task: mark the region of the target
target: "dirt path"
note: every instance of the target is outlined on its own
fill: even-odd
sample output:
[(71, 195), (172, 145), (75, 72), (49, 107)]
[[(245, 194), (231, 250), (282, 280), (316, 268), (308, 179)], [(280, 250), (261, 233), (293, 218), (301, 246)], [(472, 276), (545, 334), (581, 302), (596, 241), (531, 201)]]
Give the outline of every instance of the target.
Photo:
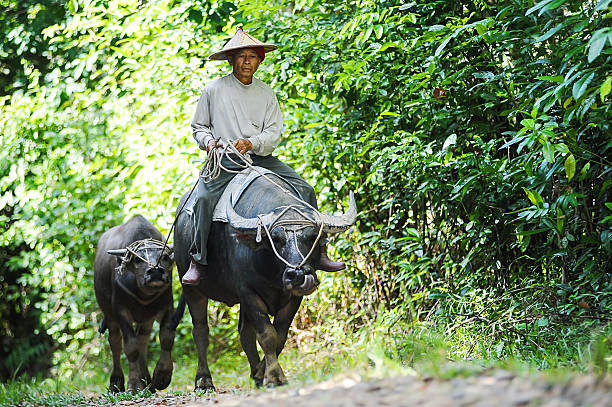
[(499, 370), (465, 378), (456, 378), (445, 381), (402, 376), (362, 382), (351, 379), (334, 380), (303, 388), (291, 387), (261, 391), (253, 391), (242, 394), (223, 393), (215, 395), (206, 395), (199, 397), (195, 395), (161, 395), (141, 400), (119, 402), (115, 405), (136, 407), (157, 405), (162, 406), (201, 407), (213, 405), (221, 407), (231, 406), (300, 407), (304, 406), (339, 407), (366, 406), (483, 406), (503, 407), (516, 406), (563, 407), (577, 406), (612, 407), (612, 383), (608, 381), (600, 381), (588, 376), (579, 376), (564, 382), (552, 382), (542, 377), (521, 377), (506, 371)]

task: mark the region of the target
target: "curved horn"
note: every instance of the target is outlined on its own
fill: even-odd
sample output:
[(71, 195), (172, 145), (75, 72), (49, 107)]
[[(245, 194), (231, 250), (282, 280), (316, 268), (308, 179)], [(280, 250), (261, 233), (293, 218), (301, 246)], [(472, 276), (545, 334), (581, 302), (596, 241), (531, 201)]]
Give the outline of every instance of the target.
[[(226, 214), (229, 224), (234, 228), (240, 230), (253, 230), (257, 228), (260, 222), (259, 218), (245, 218), (235, 212), (235, 211), (231, 204), (227, 204), (226, 207)], [(266, 224), (270, 224), (272, 220), (273, 215), (274, 214), (270, 213), (262, 216), (261, 215), (262, 223)]]
[(111, 255), (120, 256), (125, 256), (127, 252), (127, 249), (123, 248), (125, 249), (113, 249), (107, 250), (107, 253)]
[(321, 214), (320, 217), (321, 220), (324, 225), (324, 231), (328, 233), (338, 233), (343, 231), (349, 228), (355, 222), (357, 215), (356, 203), (355, 201), (353, 192), (351, 190), (349, 197), (349, 206), (346, 212), (342, 215), (333, 215)]

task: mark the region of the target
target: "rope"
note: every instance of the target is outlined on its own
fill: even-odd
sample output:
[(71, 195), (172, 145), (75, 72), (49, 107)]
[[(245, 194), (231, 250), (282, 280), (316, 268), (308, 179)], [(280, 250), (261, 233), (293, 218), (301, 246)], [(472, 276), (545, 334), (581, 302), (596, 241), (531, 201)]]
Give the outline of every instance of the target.
[[(297, 207), (293, 205), (288, 205), (271, 223), (270, 228), (261, 222), (261, 217), (259, 217), (260, 223), (259, 222), (256, 241), (261, 242), (261, 226), (263, 226), (270, 241), (274, 252), (277, 257), (290, 267), (298, 268), (304, 265), (307, 260), (312, 254), (322, 235), (324, 225), (321, 221), (311, 220)], [(222, 146), (218, 144), (219, 139), (216, 139), (214, 147), (207, 151), (207, 156), (205, 164), (200, 172), (199, 178), (205, 183), (210, 183), (219, 177), (222, 171), (237, 174), (248, 168), (256, 172), (282, 191), (307, 207), (314, 211), (316, 217), (320, 220), (320, 212), (310, 204), (299, 197), (278, 183), (254, 166), (252, 160), (249, 155), (240, 153), (232, 143)], [(303, 259), (301, 263), (296, 267), (292, 265), (279, 255), (274, 245), (270, 232), (273, 229), (278, 226), (283, 226), (287, 224), (293, 225), (302, 224), (302, 228), (309, 226), (320, 226), (318, 235), (308, 254), (304, 257), (297, 246), (297, 238), (294, 230), (294, 238), (298, 252)], [(163, 244), (163, 250), (167, 249), (167, 243), (174, 228), (179, 215), (191, 196), (197, 185), (197, 181), (192, 188), (180, 209), (177, 211), (174, 220)], [(296, 220), (290, 221), (279, 221), (280, 217), (286, 213), (289, 209), (293, 209), (306, 219), (300, 221)], [(224, 157), (241, 169), (233, 170), (225, 167), (222, 163)], [(238, 162), (232, 158), (232, 153), (241, 159), (242, 163)], [(160, 258), (155, 266), (158, 267)], [(287, 183), (281, 176), (276, 174)]]
[[(262, 220), (261, 216), (258, 216), (259, 220), (257, 235), (260, 236), (259, 228), (263, 227), (269, 240), (274, 253), (278, 259), (279, 259), (289, 267), (297, 269), (303, 266), (314, 251), (322, 235), (324, 227), (324, 223), (315, 221), (307, 218), (303, 220), (293, 219), (295, 220), (279, 220), (288, 210), (292, 209), (304, 216), (302, 212), (297, 207), (290, 205), (283, 209), (268, 226)], [(278, 252), (274, 244), (270, 231), (277, 227), (282, 227), (287, 236), (287, 230), (284, 225), (297, 226), (299, 227), (292, 230), (296, 248), (303, 260), (297, 265), (293, 265), (283, 258)], [(309, 226), (319, 226), (319, 231), (317, 236), (307, 255), (303, 256), (298, 246), (297, 237), (297, 231), (305, 228)]]
[[(203, 182), (208, 183), (218, 178), (222, 170), (232, 173), (239, 173), (243, 170), (248, 168), (256, 172), (285, 193), (289, 195), (301, 203), (318, 213), (320, 212), (307, 202), (303, 200), (292, 192), (278, 183), (254, 166), (252, 160), (248, 154), (243, 154), (238, 151), (232, 143), (225, 146), (216, 145), (208, 151), (206, 164), (201, 172), (207, 175), (201, 176)], [(222, 165), (222, 158), (225, 157), (231, 162), (237, 166), (241, 170), (231, 170)], [(239, 157), (243, 163), (240, 163), (233, 159), (231, 153)], [(281, 179), (285, 180), (277, 174)]]
[(130, 262), (134, 256), (138, 258), (153, 268), (157, 267), (162, 256), (160, 255), (158, 259), (157, 263), (154, 264), (147, 259), (143, 257), (137, 252), (143, 250), (147, 256), (150, 249), (157, 249), (162, 248), (162, 252), (169, 254), (171, 253), (170, 249), (161, 241), (151, 238), (147, 239), (136, 241), (129, 245), (126, 249), (131, 256), (126, 256), (126, 262)]
[[(125, 292), (142, 305), (148, 305), (157, 299), (167, 291), (165, 290), (161, 291), (149, 299), (143, 299), (139, 297), (128, 287), (121, 281), (121, 277), (124, 275), (125, 269), (125, 264), (131, 262), (134, 257), (136, 257), (153, 268), (159, 267), (158, 266), (162, 256), (159, 256), (156, 264), (153, 264), (148, 258), (148, 250), (162, 248), (162, 253), (166, 253), (170, 254), (170, 250), (164, 242), (151, 238), (139, 240), (132, 243), (126, 247), (128, 253), (125, 258), (117, 269), (117, 273), (115, 276), (115, 281)], [(138, 252), (140, 251), (144, 251), (146, 257), (141, 256)]]

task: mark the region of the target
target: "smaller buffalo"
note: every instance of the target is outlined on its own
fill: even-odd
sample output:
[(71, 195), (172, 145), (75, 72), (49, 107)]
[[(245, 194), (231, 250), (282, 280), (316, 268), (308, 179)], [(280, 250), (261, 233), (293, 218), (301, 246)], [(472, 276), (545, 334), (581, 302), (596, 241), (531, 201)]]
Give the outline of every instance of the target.
[[(100, 328), (102, 334), (107, 327), (110, 333), (108, 338), (113, 358), (113, 367), (110, 379), (110, 388), (112, 392), (125, 391), (124, 376), (120, 361), (122, 349), (122, 337), (126, 356), (129, 363), (128, 390), (135, 392), (147, 388), (154, 390), (166, 389), (171, 381), (173, 366), (171, 351), (173, 346), (176, 326), (173, 316), (173, 301), (171, 277), (174, 258), (171, 247), (164, 247), (162, 234), (144, 217), (136, 215), (126, 223), (113, 227), (102, 235), (98, 243), (94, 268), (94, 284), (96, 299), (104, 315)], [(152, 381), (147, 366), (147, 356), (148, 344), (154, 320), (159, 321), (161, 353), (153, 374)]]

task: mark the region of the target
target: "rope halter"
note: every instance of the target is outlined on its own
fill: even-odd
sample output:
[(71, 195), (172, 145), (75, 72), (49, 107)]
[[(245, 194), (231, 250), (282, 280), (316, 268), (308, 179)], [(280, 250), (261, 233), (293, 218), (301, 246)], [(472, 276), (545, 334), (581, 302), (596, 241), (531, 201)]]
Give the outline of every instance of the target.
[[(117, 269), (117, 273), (115, 276), (115, 282), (132, 298), (142, 305), (148, 305), (157, 299), (167, 291), (165, 290), (161, 290), (149, 298), (143, 298), (134, 292), (131, 288), (126, 285), (122, 279), (125, 275), (126, 265), (134, 260), (134, 258), (138, 258), (152, 268), (157, 268), (163, 254), (171, 255), (172, 251), (170, 247), (165, 244), (167, 243), (151, 238), (147, 239), (139, 240), (132, 243), (126, 247), (126, 253)], [(162, 248), (162, 255), (160, 255), (156, 263), (151, 262), (148, 258), (149, 250), (158, 250)], [(140, 254), (144, 251), (144, 257)]]
[[(151, 238), (139, 240), (132, 243), (126, 247), (126, 254), (120, 266), (120, 272), (124, 271), (124, 265), (133, 261), (134, 257), (138, 258), (152, 268), (158, 267), (163, 254), (172, 255), (172, 249), (164, 242)], [(161, 248), (162, 252), (155, 263), (149, 260), (149, 250), (159, 250)], [(144, 252), (144, 257), (139, 253), (140, 252)]]
[[(290, 268), (299, 269), (305, 264), (312, 254), (317, 246), (323, 234), (324, 224), (319, 221), (311, 219), (300, 209), (303, 207), (296, 205), (280, 206), (281, 212), (273, 218), (268, 226), (262, 215), (258, 215), (258, 221), (256, 237), (256, 242), (259, 243), (262, 241), (261, 230), (263, 228), (269, 240), (274, 253), (278, 258)], [(302, 259), (298, 265), (291, 264), (278, 253), (271, 235), (271, 231), (277, 227), (282, 228), (286, 237), (286, 242), (289, 242), (289, 232), (293, 233), (293, 238), (296, 250)], [(297, 232), (308, 227), (318, 227), (319, 229), (317, 236), (307, 255), (303, 255), (299, 248), (297, 237)], [(280, 219), (291, 210), (297, 212), (304, 219)]]

